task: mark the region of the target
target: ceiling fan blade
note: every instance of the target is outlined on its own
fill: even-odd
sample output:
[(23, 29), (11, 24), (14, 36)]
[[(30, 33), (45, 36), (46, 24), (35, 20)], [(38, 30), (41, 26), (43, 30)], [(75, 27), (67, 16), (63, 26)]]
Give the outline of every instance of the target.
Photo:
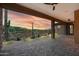
[(43, 4), (52, 5), (57, 4), (59, 3), (45, 3)]
[(51, 3), (45, 3), (43, 4), (51, 5)]

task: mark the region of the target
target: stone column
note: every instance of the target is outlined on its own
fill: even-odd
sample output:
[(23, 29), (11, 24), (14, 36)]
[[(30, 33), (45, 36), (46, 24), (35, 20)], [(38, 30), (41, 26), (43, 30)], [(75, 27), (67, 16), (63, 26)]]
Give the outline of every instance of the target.
[(66, 25), (66, 29), (65, 32), (66, 30), (66, 35), (70, 35), (70, 26), (67, 22), (66, 24), (65, 27)]
[(54, 39), (55, 39), (55, 21), (53, 19), (51, 22), (51, 38)]
[(2, 31), (3, 33), (2, 28), (2, 8), (0, 8), (0, 50), (1, 52), (2, 44)]
[(77, 10), (76, 12), (75, 10), (74, 17), (74, 39), (76, 43), (79, 43), (79, 10)]

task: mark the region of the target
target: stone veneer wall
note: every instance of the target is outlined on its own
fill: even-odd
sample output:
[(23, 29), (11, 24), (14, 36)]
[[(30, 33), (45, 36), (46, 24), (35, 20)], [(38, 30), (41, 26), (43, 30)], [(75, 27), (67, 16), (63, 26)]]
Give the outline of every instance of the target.
[(0, 49), (1, 51), (2, 43), (2, 37), (1, 39), (2, 35), (2, 8), (0, 8)]

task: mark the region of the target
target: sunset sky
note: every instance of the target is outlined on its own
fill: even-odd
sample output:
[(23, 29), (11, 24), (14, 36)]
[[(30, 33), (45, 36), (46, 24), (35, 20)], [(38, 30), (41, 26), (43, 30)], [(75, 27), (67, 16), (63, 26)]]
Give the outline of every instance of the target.
[(49, 20), (38, 17), (26, 14), (16, 12), (12, 11), (8, 11), (8, 19), (11, 20), (11, 26), (15, 26), (20, 27), (31, 29), (32, 27), (32, 23), (34, 23), (34, 28), (37, 29), (47, 29), (51, 28), (51, 21)]

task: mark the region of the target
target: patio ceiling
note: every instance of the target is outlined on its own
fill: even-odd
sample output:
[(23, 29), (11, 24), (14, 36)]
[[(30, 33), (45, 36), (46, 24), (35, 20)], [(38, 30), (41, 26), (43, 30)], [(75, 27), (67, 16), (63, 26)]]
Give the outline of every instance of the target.
[[(0, 8), (5, 8), (7, 10), (11, 10), (16, 11), (22, 13), (31, 15), (43, 18), (51, 20), (54, 20), (60, 22), (61, 24), (65, 24), (66, 22), (63, 21), (58, 19), (59, 18), (55, 18), (51, 16), (49, 16), (49, 15), (38, 11), (31, 8), (26, 7), (22, 5), (14, 3), (1, 3), (0, 6)], [(68, 22), (71, 23), (73, 22)]]
[[(2, 8), (4, 8), (12, 10), (23, 13), (28, 14), (39, 17), (44, 18), (51, 20), (55, 20), (60, 22), (63, 23), (69, 22), (69, 23), (73, 24), (74, 18), (74, 11), (78, 10), (79, 8), (79, 4), (77, 3), (60, 3), (56, 5), (56, 8), (53, 12), (52, 8), (54, 8), (50, 5), (47, 5), (43, 3), (1, 3), (0, 6)], [(70, 21), (67, 20), (70, 19)]]
[(34, 10), (45, 14), (55, 18), (59, 19), (63, 21), (68, 22), (68, 20), (69, 18), (72, 23), (74, 20), (74, 11), (79, 9), (79, 3), (60, 3), (56, 5), (56, 8), (53, 12), (52, 7), (51, 5), (47, 5), (43, 3), (19, 3), (19, 5), (26, 7), (27, 7)]

